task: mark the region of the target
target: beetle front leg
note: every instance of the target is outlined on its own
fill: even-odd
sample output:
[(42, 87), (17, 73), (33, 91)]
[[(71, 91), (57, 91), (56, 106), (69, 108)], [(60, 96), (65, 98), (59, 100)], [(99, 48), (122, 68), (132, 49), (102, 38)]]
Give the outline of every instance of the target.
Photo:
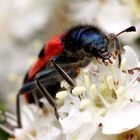
[(17, 123), (17, 128), (22, 128), (21, 118), (21, 114), (20, 101), (20, 96), (23, 94), (21, 93), (23, 92), (19, 91), (16, 98), (16, 109)]
[(64, 79), (68, 82), (68, 85), (69, 83), (72, 88), (76, 86), (76, 84), (75, 83), (69, 75), (57, 64), (56, 64), (54, 60), (51, 60), (51, 63), (53, 66), (62, 77)]
[(35, 79), (35, 83), (37, 87), (40, 92), (48, 101), (52, 106), (54, 109), (55, 115), (58, 120), (59, 117), (55, 103), (55, 102), (51, 95), (50, 94), (41, 82), (37, 79), (36, 81)]
[(114, 42), (115, 50), (115, 55), (118, 56), (118, 65), (120, 68), (121, 62), (121, 49), (119, 41), (116, 35), (114, 34), (110, 34), (108, 35), (109, 37), (110, 42)]
[[(54, 67), (57, 71), (68, 83), (69, 85), (70, 83), (71, 88), (73, 88), (77, 85), (75, 83), (69, 75), (57, 64), (52, 60), (51, 61), (51, 62)], [(81, 99), (81, 97), (79, 96), (80, 101)]]
[(3, 116), (3, 120), (1, 120), (0, 127), (2, 129), (8, 133), (8, 134), (13, 135), (14, 135), (14, 129), (17, 128), (22, 128), (21, 117), (20, 101), (20, 95), (22, 95), (22, 94), (21, 90), (20, 90), (17, 95), (16, 100), (16, 117), (10, 113), (9, 113), (5, 111), (0, 111), (0, 115)]

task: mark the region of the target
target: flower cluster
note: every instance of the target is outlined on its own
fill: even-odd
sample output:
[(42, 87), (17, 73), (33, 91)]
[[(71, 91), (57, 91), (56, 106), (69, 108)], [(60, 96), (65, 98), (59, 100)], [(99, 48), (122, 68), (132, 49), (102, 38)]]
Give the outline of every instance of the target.
[[(96, 62), (92, 62), (85, 68), (80, 70), (80, 74), (75, 80), (77, 85), (72, 91), (68, 84), (64, 80), (61, 84), (66, 90), (61, 91), (56, 94), (56, 102), (58, 106), (59, 120), (56, 119), (52, 111), (47, 110), (47, 115), (39, 112), (45, 112), (42, 110), (38, 111), (30, 110), (30, 114), (26, 112), (26, 120), (23, 121), (24, 125), (23, 129), (15, 129), (15, 135), (18, 140), (24, 140), (22, 139), (31, 140), (37, 140), (41, 139), (58, 140), (62, 139), (67, 140), (107, 140), (117, 140), (115, 139), (124, 140), (136, 140), (140, 139), (140, 135), (137, 130), (139, 129), (140, 119), (140, 93), (139, 95), (140, 87), (140, 70), (139, 66), (140, 64), (137, 56), (131, 47), (125, 45), (124, 50), (124, 54), (122, 54), (122, 59), (120, 67), (118, 65), (118, 59), (111, 59), (107, 66)], [(50, 108), (47, 104), (47, 108)], [(16, 132), (20, 132), (20, 134)], [(24, 123), (29, 122), (26, 124)], [(133, 129), (133, 131), (130, 130)]]
[[(61, 100), (65, 96), (64, 102), (63, 106), (59, 108), (59, 112), (62, 117), (60, 120), (63, 129), (63, 133), (67, 134), (67, 140), (71, 139), (82, 140), (86, 139), (90, 140), (99, 129), (103, 134), (119, 134), (130, 129), (134, 128), (140, 124), (140, 93), (139, 95), (140, 87), (140, 80), (139, 82), (140, 71), (138, 58), (132, 48), (125, 46), (125, 52), (122, 56), (122, 60), (120, 68), (118, 67), (118, 63), (116, 59), (111, 61), (114, 63), (106, 65), (100, 64), (91, 63), (86, 69), (82, 69), (80, 75), (76, 80), (77, 86), (72, 91), (72, 95), (70, 91), (65, 92), (66, 95), (60, 96), (61, 94), (57, 97)], [(64, 90), (63, 92), (60, 93), (64, 94)]]
[(35, 105), (27, 105), (26, 103), (22, 109), (22, 129), (18, 128), (17, 127), (14, 131), (14, 137), (16, 138), (11, 138), (8, 140), (47, 140), (45, 139), (54, 140), (60, 140), (62, 137), (62, 130), (60, 125), (53, 112), (53, 108), (47, 102), (45, 107), (42, 109)]

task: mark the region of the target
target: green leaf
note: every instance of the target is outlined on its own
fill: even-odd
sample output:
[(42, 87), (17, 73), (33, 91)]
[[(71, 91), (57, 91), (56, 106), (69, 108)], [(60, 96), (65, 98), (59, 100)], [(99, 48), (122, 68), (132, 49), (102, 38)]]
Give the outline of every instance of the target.
[(9, 136), (9, 134), (8, 134), (4, 131), (1, 129), (0, 130), (0, 140), (8, 140)]

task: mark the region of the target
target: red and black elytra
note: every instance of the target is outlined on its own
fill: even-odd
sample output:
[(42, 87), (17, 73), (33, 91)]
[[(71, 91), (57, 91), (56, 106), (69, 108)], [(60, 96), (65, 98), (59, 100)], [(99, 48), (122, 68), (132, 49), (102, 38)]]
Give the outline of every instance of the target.
[(107, 35), (100, 29), (93, 25), (79, 25), (73, 27), (63, 34), (61, 34), (53, 38), (45, 44), (40, 52), (38, 57), (35, 63), (31, 67), (26, 74), (23, 84), (17, 96), (17, 100), (16, 104), (17, 110), (17, 119), (18, 127), (22, 127), (21, 121), (20, 110), (20, 105), (19, 96), (24, 95), (27, 102), (30, 103), (35, 103), (34, 96), (38, 98), (44, 96), (54, 108), (56, 116), (58, 116), (55, 104), (52, 98), (60, 88), (60, 83), (64, 78), (72, 87), (76, 84), (71, 80), (77, 76), (77, 68), (86, 66), (90, 63), (93, 58), (100, 58), (103, 62), (107, 63), (111, 61), (110, 58), (112, 54), (109, 49), (110, 43), (114, 42), (115, 51), (118, 56), (119, 60), (119, 65), (121, 61), (121, 50), (117, 36), (122, 33), (127, 32), (136, 31), (135, 27), (132, 26), (122, 31), (116, 35), (112, 34)]
[(39, 72), (44, 66), (45, 65), (50, 61), (51, 57), (52, 59), (55, 55), (56, 56), (63, 52), (63, 48), (64, 49), (61, 43), (60, 37), (61, 39), (62, 35), (58, 35), (58, 36), (52, 38), (49, 42), (44, 45), (40, 53), (39, 52), (39, 56), (37, 60), (31, 67), (28, 72), (28, 76), (29, 80), (32, 80), (38, 71)]
[[(32, 81), (35, 77), (36, 74), (44, 68), (44, 67), (50, 60), (52, 58), (55, 56), (59, 55), (63, 50), (63, 46), (62, 46), (60, 38), (63, 36), (61, 35), (57, 35), (59, 36), (56, 36), (49, 40), (49, 42), (45, 44), (44, 45), (38, 56), (38, 58), (28, 71), (26, 74), (26, 75), (23, 82), (23, 87), (24, 89), (24, 85), (26, 82), (28, 86), (27, 86), (27, 90), (31, 88), (28, 88), (29, 87), (31, 82), (29, 81)], [(33, 103), (34, 101), (33, 97), (31, 96), (33, 95), (27, 92), (24, 95), (25, 100), (29, 103)], [(26, 91), (26, 88), (25, 89)]]

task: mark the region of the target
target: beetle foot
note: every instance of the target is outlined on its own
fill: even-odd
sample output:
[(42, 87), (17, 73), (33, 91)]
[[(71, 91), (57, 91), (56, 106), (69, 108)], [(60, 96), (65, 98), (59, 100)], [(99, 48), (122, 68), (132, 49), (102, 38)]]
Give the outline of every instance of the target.
[(108, 66), (108, 62), (104, 59), (102, 59), (102, 63), (103, 62), (105, 66)]

